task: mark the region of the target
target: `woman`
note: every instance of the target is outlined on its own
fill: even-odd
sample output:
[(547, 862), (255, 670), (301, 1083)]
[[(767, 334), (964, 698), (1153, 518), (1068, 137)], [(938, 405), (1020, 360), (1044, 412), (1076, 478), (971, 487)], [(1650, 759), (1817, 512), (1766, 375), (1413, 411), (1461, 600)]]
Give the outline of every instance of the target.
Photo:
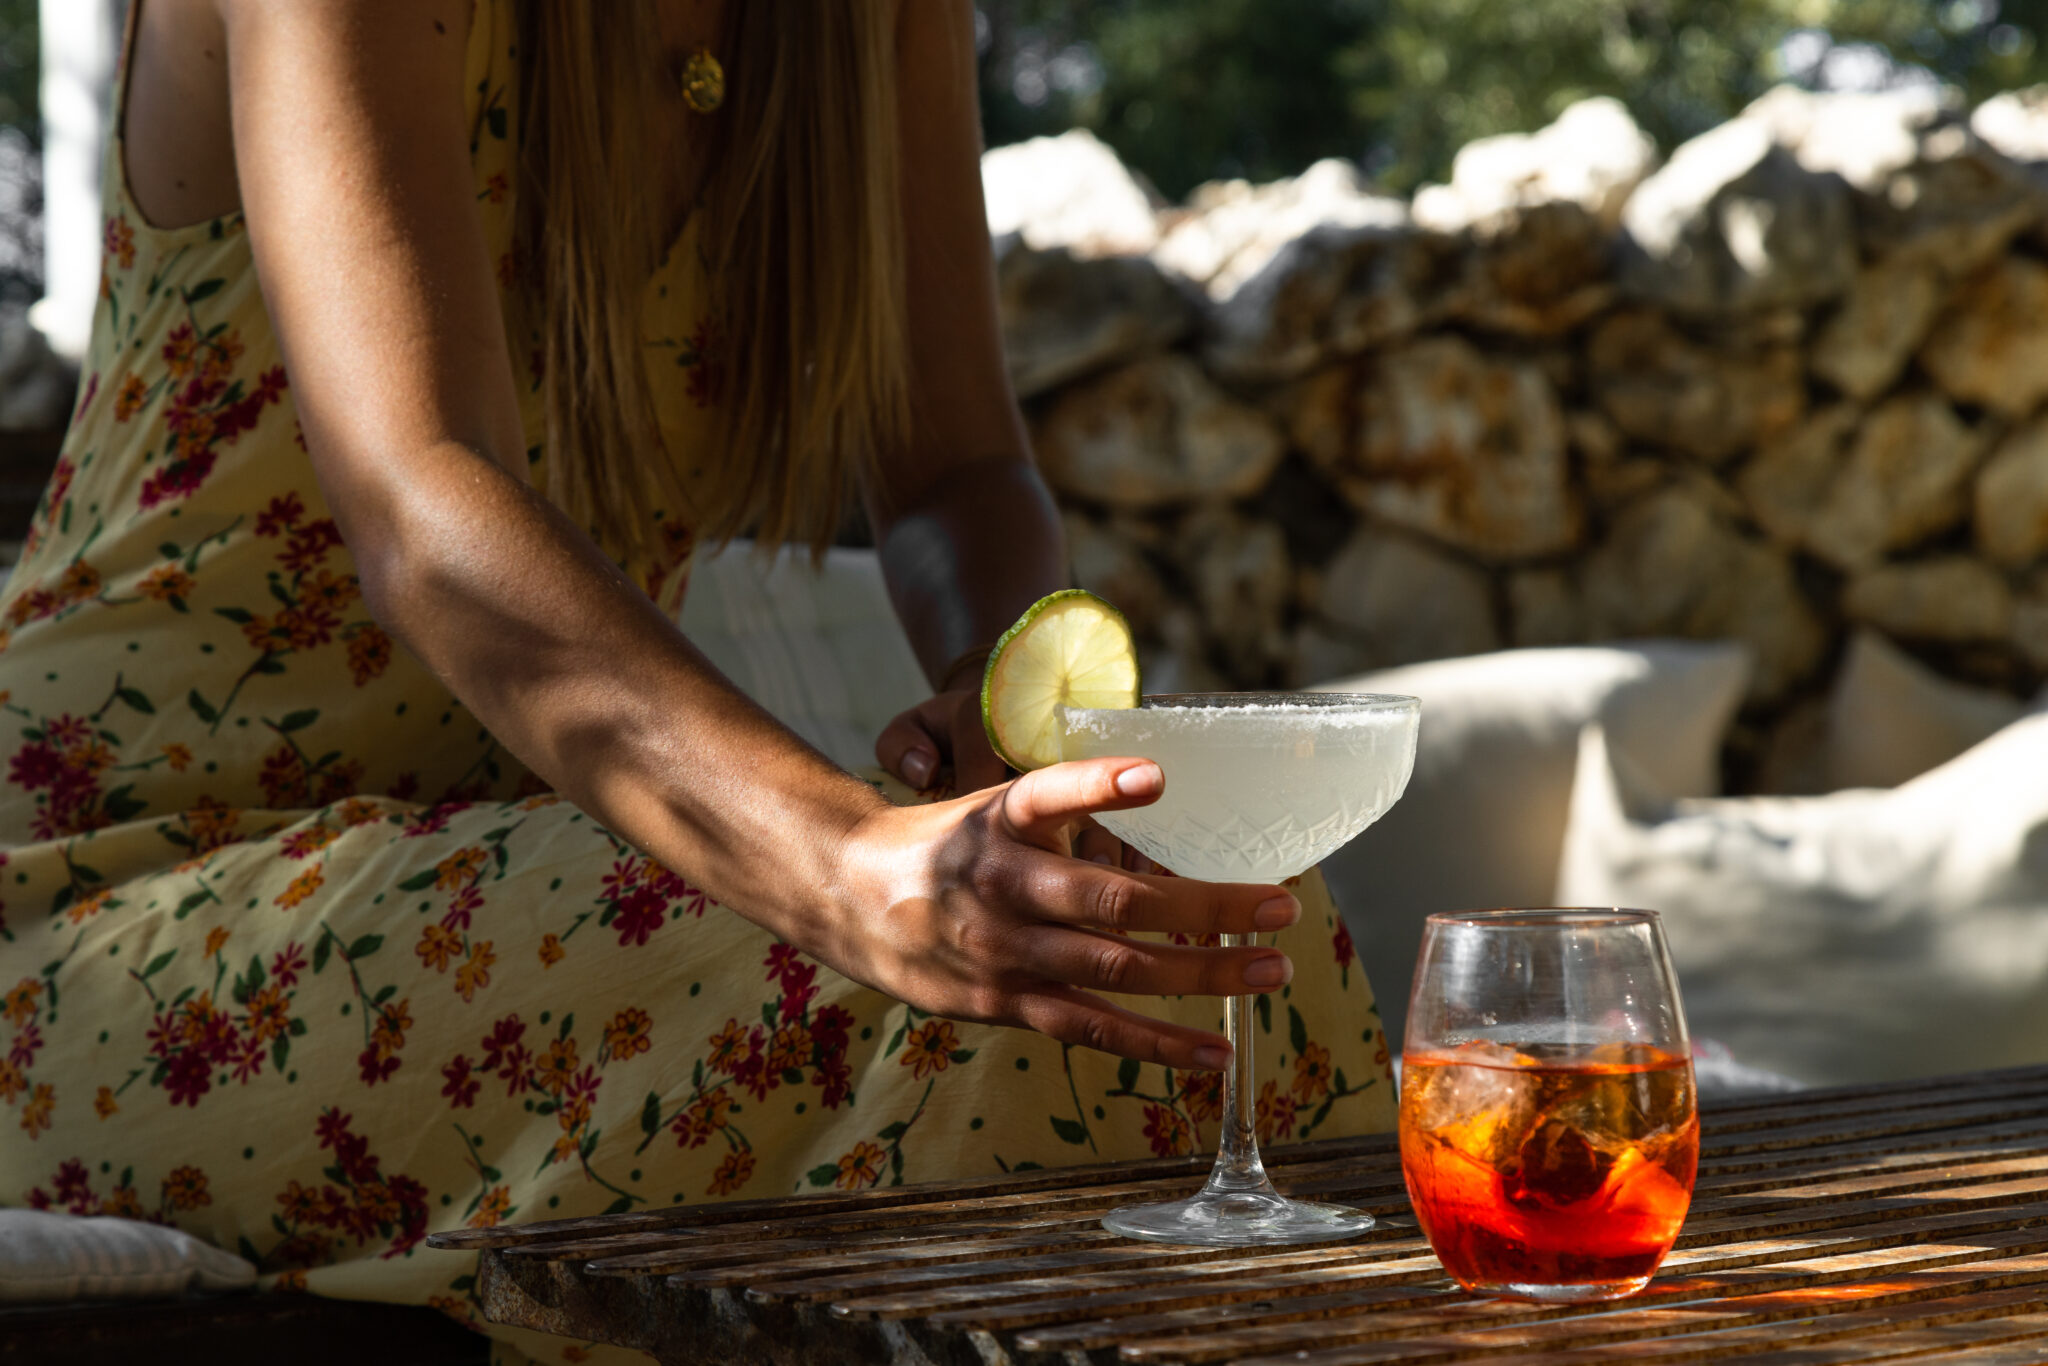
[[(689, 1), (599, 6), (483, 0), (150, 0), (136, 5), (107, 182), (106, 278), (78, 411), (29, 545), (0, 605), (10, 629), (0, 670), (10, 713), (0, 1005), (16, 1033), (1, 1075), (0, 1199), (167, 1218), (326, 1294), (433, 1302), (468, 1317), (466, 1260), (417, 1246), (429, 1229), (1195, 1148), (1213, 1140), (1224, 1051), (1215, 993), (1277, 991), (1260, 1114), (1270, 1139), (1386, 1125), (1390, 1090), (1366, 986), (1320, 890), (1282, 946), (1221, 950), (1195, 937), (1293, 924), (1301, 907), (1284, 889), (1209, 885), (1126, 872), (1093, 842), (1069, 852), (1089, 813), (1152, 800), (1163, 779), (1142, 760), (1062, 765), (1007, 783), (981, 737), (972, 685), (988, 640), (1061, 577), (1057, 526), (1002, 373), (979, 191), (970, 11), (964, 2), (807, 7)], [(864, 495), (898, 609), (937, 695), (882, 736), (878, 756), (920, 789), (950, 767), (966, 796), (901, 806), (822, 760), (722, 682), (671, 623), (697, 538), (825, 542), (849, 487)], [(709, 109), (714, 61), (730, 76), (723, 107)], [(1115, 1004), (1102, 991), (1184, 999)]]

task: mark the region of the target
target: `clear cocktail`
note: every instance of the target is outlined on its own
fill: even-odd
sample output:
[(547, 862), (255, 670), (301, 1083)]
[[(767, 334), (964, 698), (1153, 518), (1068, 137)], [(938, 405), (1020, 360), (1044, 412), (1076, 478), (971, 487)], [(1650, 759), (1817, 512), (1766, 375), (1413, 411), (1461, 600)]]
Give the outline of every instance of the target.
[[(1277, 882), (1304, 873), (1360, 833), (1398, 800), (1412, 770), (1420, 710), (1415, 698), (1376, 695), (1263, 693), (1156, 696), (1136, 708), (1062, 708), (1065, 759), (1136, 755), (1157, 762), (1165, 775), (1165, 793), (1150, 806), (1096, 816), (1113, 834), (1174, 873), (1210, 881)], [(1285, 1200), (1272, 1188), (1256, 1148), (1250, 1035), (1251, 997), (1230, 999), (1225, 1025), (1235, 1056), (1226, 1077), (1222, 1147), (1206, 1188), (1189, 1200), (1115, 1210), (1103, 1222), (1112, 1232), (1159, 1241), (1227, 1245), (1321, 1241), (1352, 1236), (1372, 1227), (1372, 1216), (1345, 1207)], [(1231, 944), (1249, 944), (1251, 936), (1227, 936)]]

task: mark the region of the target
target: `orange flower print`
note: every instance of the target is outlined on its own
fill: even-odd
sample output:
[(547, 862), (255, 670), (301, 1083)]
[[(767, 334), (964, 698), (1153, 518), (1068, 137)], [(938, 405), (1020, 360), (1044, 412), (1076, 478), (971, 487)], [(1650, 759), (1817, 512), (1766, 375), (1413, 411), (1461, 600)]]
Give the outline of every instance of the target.
[(726, 1127), (732, 1103), (731, 1095), (721, 1089), (703, 1094), (693, 1101), (671, 1126), (678, 1137), (678, 1146), (694, 1148), (703, 1144), (712, 1132)]
[(147, 1217), (139, 1198), (132, 1186), (122, 1185), (115, 1188), (102, 1204), (101, 1212), (105, 1215), (143, 1220)]
[(886, 1155), (885, 1150), (867, 1141), (860, 1141), (837, 1161), (838, 1174), (834, 1181), (835, 1188), (855, 1190), (874, 1185), (879, 1178)]
[(339, 613), (349, 607), (361, 593), (357, 578), (351, 574), (337, 574), (322, 568), (301, 588), (301, 596), (306, 601), (317, 604), (331, 612)]
[(81, 924), (112, 903), (112, 890), (103, 890), (67, 908), (66, 916), (72, 924)]
[(539, 959), (544, 969), (549, 968), (566, 957), (566, 951), (555, 933), (546, 933), (543, 938), (538, 950)]
[(193, 761), (193, 753), (185, 744), (173, 742), (161, 747), (161, 752), (168, 767), (175, 772), (185, 772)]
[(114, 413), (117, 422), (128, 422), (147, 400), (148, 387), (140, 376), (130, 374), (123, 382), (116, 396)]
[(715, 1071), (731, 1073), (746, 1054), (748, 1041), (747, 1032), (736, 1019), (729, 1019), (725, 1027), (708, 1040), (709, 1051), (707, 1066)]
[(474, 1228), (484, 1228), (496, 1226), (507, 1216), (511, 1209), (511, 1194), (508, 1186), (500, 1185), (492, 1188), (481, 1200), (478, 1208), (468, 1221), (468, 1226)]
[(306, 869), (291, 881), (283, 892), (273, 899), (274, 904), (289, 910), (295, 908), (307, 900), (324, 883), (324, 875), (319, 864)]
[(421, 937), (415, 948), (415, 952), (426, 966), (437, 972), (445, 972), (448, 964), (462, 953), (460, 937), (451, 930), (437, 923), (433, 923), (424, 927)]
[(473, 1000), (475, 993), (489, 984), (490, 977), (488, 969), (496, 961), (491, 940), (471, 944), (468, 960), (456, 970), (456, 989), (466, 1003)]
[(383, 817), (383, 813), (376, 803), (359, 797), (350, 797), (341, 804), (338, 815), (344, 827), (350, 829), (380, 821)]
[(0, 1100), (11, 1105), (27, 1087), (27, 1081), (25, 1075), (11, 1059), (0, 1057)]
[(929, 1074), (943, 1071), (948, 1067), (959, 1045), (952, 1022), (941, 1019), (933, 1019), (909, 1031), (901, 1065), (913, 1067), (915, 1079), (923, 1079)]
[(365, 625), (348, 638), (348, 659), (354, 683), (360, 687), (382, 675), (391, 660), (392, 642), (387, 634), (374, 625)]
[(484, 866), (487, 856), (485, 850), (476, 846), (470, 846), (446, 857), (436, 865), (436, 879), (434, 885), (438, 890), (454, 890), (474, 879)]
[(251, 1037), (259, 1044), (264, 1044), (284, 1033), (290, 1026), (289, 1003), (281, 986), (275, 982), (271, 982), (252, 994), (247, 1004), (244, 1025)]
[(1182, 1074), (1181, 1107), (1195, 1124), (1220, 1119), (1223, 1113), (1223, 1075), (1219, 1072), (1190, 1072)]
[(293, 650), (308, 650), (329, 642), (340, 623), (327, 609), (316, 604), (309, 604), (303, 607), (287, 609), (279, 614), (274, 623), (273, 632), (283, 632)]
[(180, 323), (169, 332), (165, 343), (161, 350), (161, 356), (172, 376), (183, 379), (190, 375), (193, 369), (199, 342), (196, 334), (190, 323)]
[(216, 956), (231, 937), (231, 932), (224, 927), (218, 926), (211, 928), (206, 937), (203, 956), (209, 958)]
[(606, 1042), (612, 1059), (631, 1058), (651, 1048), (651, 1018), (646, 1011), (635, 1007), (629, 1007), (619, 1012), (607, 1027)]
[(1294, 1061), (1291, 1089), (1298, 1102), (1303, 1105), (1311, 1104), (1329, 1092), (1332, 1080), (1332, 1062), (1329, 1050), (1309, 1041)]
[(810, 1060), (812, 1049), (812, 1039), (809, 1030), (800, 1019), (784, 1025), (775, 1032), (770, 1044), (767, 1067), (770, 1072), (776, 1073), (804, 1067)]
[(509, 182), (507, 176), (500, 171), (488, 177), (483, 188), (478, 197), (493, 205), (500, 205), (504, 203), (509, 193)]
[(67, 566), (60, 577), (57, 590), (59, 597), (66, 602), (74, 602), (92, 598), (100, 592), (103, 582), (100, 572), (82, 559)]
[(267, 617), (259, 614), (251, 617), (241, 628), (251, 648), (268, 653), (282, 653), (292, 649), (292, 631), (290, 625), (276, 618)]
[(29, 1101), (23, 1109), (20, 1126), (33, 1139), (52, 1127), (52, 1113), (54, 1106), (54, 1091), (52, 1085), (39, 1083), (33, 1086)]
[[(429, 1295), (425, 1302), (429, 1306), (466, 1325), (473, 1322), (473, 1316), (467, 1301), (453, 1295)], [(290, 1273), (299, 1276), (303, 1287), (303, 1273)]]
[(240, 819), (241, 811), (203, 794), (196, 801), (188, 816), (187, 824), (194, 841), (195, 852), (204, 852), (235, 841), (234, 831)]
[(707, 1189), (707, 1194), (716, 1196), (734, 1193), (743, 1187), (753, 1173), (755, 1166), (755, 1156), (750, 1150), (737, 1149), (728, 1153), (717, 1168)]
[(12, 1024), (19, 1026), (27, 1024), (36, 1013), (43, 988), (41, 981), (35, 978), (24, 977), (16, 986), (7, 992), (0, 1010)]
[(120, 1108), (111, 1087), (102, 1085), (98, 1088), (94, 1103), (95, 1113), (103, 1120), (118, 1112)]
[(135, 261), (134, 233), (124, 214), (107, 218), (104, 225), (103, 250), (106, 257), (118, 262), (120, 268), (124, 270), (132, 269)]
[(339, 836), (339, 832), (321, 824), (317, 824), (307, 829), (295, 832), (285, 837), (282, 842), (282, 849), (287, 857), (295, 860), (304, 858), (332, 844)]
[[(306, 1275), (303, 1270), (288, 1270), (278, 1274), (269, 1287), (270, 1291), (280, 1293), (305, 1292), (307, 1288)], [(428, 1302), (433, 1304), (433, 1296)]]
[(543, 1056), (537, 1060), (535, 1068), (536, 1084), (558, 1097), (576, 1072), (579, 1062), (577, 1046), (573, 1038), (562, 1038), (549, 1042)]
[(190, 1210), (212, 1203), (208, 1178), (200, 1169), (187, 1165), (175, 1168), (163, 1179), (162, 1186), (166, 1201), (173, 1210)]
[(164, 565), (151, 570), (138, 585), (140, 592), (147, 598), (158, 601), (167, 601), (189, 597), (196, 587), (196, 580), (189, 574), (174, 565)]
[(1276, 1083), (1269, 1080), (1263, 1084), (1256, 1105), (1255, 1120), (1258, 1138), (1261, 1143), (1276, 1143), (1288, 1136), (1294, 1126), (1296, 1115), (1296, 1103), (1290, 1095), (1278, 1093)]
[(1148, 1104), (1145, 1109), (1146, 1122), (1143, 1131), (1155, 1156), (1178, 1155), (1193, 1151), (1191, 1126), (1185, 1117), (1166, 1106), (1158, 1104)]
[(387, 1058), (401, 1050), (405, 1041), (405, 1032), (414, 1023), (408, 1012), (409, 998), (387, 1003), (379, 1008), (378, 1017), (372, 1032), (372, 1043), (380, 1059)]

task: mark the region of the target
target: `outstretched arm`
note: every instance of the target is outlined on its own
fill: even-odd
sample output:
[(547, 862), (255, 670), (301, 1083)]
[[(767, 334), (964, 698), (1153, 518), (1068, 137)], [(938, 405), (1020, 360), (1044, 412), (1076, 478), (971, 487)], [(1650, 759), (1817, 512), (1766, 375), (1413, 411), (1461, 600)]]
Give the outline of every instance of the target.
[(1181, 1066), (1217, 1066), (1218, 1036), (1142, 1019), (1091, 994), (1091, 988), (1155, 994), (1244, 991), (1244, 967), (1272, 951), (1187, 949), (1128, 941), (1104, 931), (1128, 928), (1245, 932), (1296, 912), (1279, 888), (1218, 886), (1132, 876), (1065, 858), (1065, 832), (1090, 811), (1150, 801), (1162, 781), (1156, 766), (1131, 760), (1062, 765), (970, 799), (901, 811), (816, 754), (735, 691), (594, 545), (526, 483), (511, 368), (474, 198), (460, 98), (468, 0), (219, 0), (226, 24), (237, 169), (259, 277), (287, 362), (315, 473), (356, 559), (366, 599), (378, 620), (441, 677), (499, 739), (601, 823), (667, 866), (686, 868), (726, 905), (855, 979), (943, 1015), (1035, 1027), (1063, 1039)]

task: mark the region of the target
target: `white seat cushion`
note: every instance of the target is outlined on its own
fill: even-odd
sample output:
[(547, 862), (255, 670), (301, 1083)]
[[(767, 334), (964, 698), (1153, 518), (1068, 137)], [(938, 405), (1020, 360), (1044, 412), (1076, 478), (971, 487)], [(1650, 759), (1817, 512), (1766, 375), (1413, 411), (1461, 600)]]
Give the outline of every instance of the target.
[(679, 623), (684, 632), (738, 688), (838, 764), (852, 770), (875, 765), (874, 742), (888, 721), (932, 693), (891, 605), (875, 552), (833, 548), (815, 571), (807, 550), (787, 548), (770, 557), (759, 555), (750, 542), (735, 541), (721, 553), (705, 553), (695, 564)]
[(1947, 762), (2019, 718), (2027, 709), (2021, 701), (1994, 690), (1961, 684), (1942, 677), (1876, 633), (1861, 630), (1853, 637), (1828, 703), (1824, 769), (1829, 790), (1856, 787), (1895, 787)]
[(1719, 791), (1719, 752), (1726, 726), (1745, 689), (1751, 668), (1747, 649), (1732, 643), (1645, 641), (1593, 647), (1515, 650), (1404, 667), (1319, 685), (1320, 690), (1404, 693), (1423, 699), (1415, 772), (1404, 795), (1382, 820), (1325, 863), (1324, 871), (1375, 984), (1389, 1033), (1398, 1042), (1423, 919), (1433, 911), (1549, 904), (1553, 898), (1581, 730), (1590, 721), (1603, 720), (1663, 793), (1698, 796)]
[(1857, 789), (1823, 796), (1669, 801), (1642, 788), (1597, 726), (1583, 736), (1559, 889), (1564, 902), (1651, 908), (1662, 914), (1693, 1030), (1727, 1043), (1742, 1061), (1813, 1084), (1856, 1083), (2048, 1061), (2048, 715), (2021, 719), (1946, 765), (1893, 790)]
[(0, 1301), (52, 1302), (88, 1298), (169, 1296), (191, 1289), (218, 1290), (247, 1289), (255, 1284), (257, 1269), (241, 1257), (219, 1250), (178, 1229), (114, 1217), (89, 1217), (25, 1209), (0, 1209)]

